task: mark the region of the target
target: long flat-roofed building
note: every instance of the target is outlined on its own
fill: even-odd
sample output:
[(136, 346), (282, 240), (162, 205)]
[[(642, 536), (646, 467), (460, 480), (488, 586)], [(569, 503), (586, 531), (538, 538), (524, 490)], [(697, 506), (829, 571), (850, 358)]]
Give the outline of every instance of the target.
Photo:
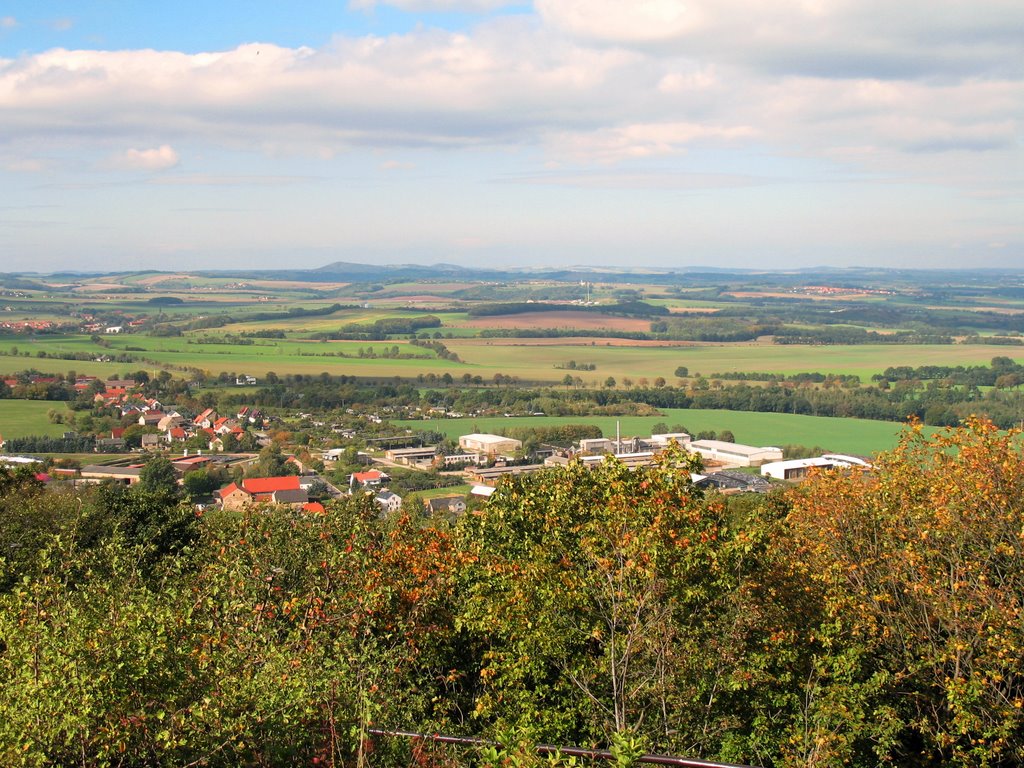
[(824, 470), (837, 469), (855, 469), (866, 470), (872, 468), (870, 463), (858, 457), (839, 454), (828, 454), (818, 457), (789, 460), (766, 463), (761, 466), (761, 475), (781, 480), (795, 481), (804, 479), (812, 469)]
[(683, 445), (690, 453), (697, 453), (707, 460), (719, 462), (726, 465), (739, 466), (760, 466), (768, 462), (783, 460), (782, 449), (775, 447), (758, 447), (716, 440), (697, 440)]
[(498, 435), (474, 433), (460, 436), (459, 444), (463, 451), (484, 454), (491, 457), (502, 454), (510, 454), (522, 449), (522, 441)]
[(406, 448), (390, 449), (385, 452), (385, 458), (396, 463), (411, 464), (426, 462), (432, 462), (437, 454), (437, 449), (433, 446), (426, 447)]

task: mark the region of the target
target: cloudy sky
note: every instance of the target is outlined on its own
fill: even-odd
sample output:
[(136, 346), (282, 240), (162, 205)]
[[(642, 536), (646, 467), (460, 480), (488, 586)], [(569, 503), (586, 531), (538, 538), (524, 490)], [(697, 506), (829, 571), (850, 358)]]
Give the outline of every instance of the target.
[(367, 0), (174, 2), (15, 0), (0, 3), (0, 270), (316, 267), (335, 260), (498, 265), (800, 266), (869, 264), (914, 267), (1024, 267), (1024, 1), (1011, 0)]

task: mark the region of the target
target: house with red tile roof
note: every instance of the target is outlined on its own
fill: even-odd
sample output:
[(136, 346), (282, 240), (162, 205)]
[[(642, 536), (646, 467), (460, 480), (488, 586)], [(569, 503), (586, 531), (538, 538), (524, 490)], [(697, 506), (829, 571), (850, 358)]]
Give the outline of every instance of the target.
[(350, 489), (357, 484), (363, 487), (378, 487), (385, 481), (391, 479), (388, 475), (378, 470), (369, 470), (365, 472), (357, 472), (350, 475)]
[(303, 506), (308, 502), (308, 495), (300, 486), (298, 475), (267, 478), (247, 478), (238, 483), (232, 483), (219, 491), (222, 507), (228, 510), (239, 510), (251, 505), (263, 503), (284, 504)]
[(217, 412), (212, 408), (208, 408), (198, 415), (193, 422), (196, 426), (209, 429), (218, 418)]

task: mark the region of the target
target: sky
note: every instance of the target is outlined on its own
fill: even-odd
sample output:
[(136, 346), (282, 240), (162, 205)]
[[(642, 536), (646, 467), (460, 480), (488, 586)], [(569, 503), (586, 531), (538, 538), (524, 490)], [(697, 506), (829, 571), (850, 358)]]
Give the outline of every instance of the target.
[(494, 266), (744, 267), (885, 266), (909, 268), (1024, 268), (1024, 2), (1017, 0), (440, 0), (196, 1), (0, 0), (0, 271), (313, 268), (336, 261)]

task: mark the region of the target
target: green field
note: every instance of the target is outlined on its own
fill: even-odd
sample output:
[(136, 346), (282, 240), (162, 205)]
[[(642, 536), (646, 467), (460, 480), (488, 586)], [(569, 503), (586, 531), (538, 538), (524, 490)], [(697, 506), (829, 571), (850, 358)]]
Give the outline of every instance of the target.
[(594, 372), (572, 372), (587, 382), (602, 382), (610, 375), (619, 382), (628, 375), (634, 382), (640, 377), (654, 378), (660, 376), (672, 382), (677, 366), (687, 366), (691, 375), (751, 371), (789, 374), (814, 371), (829, 373), (858, 375), (867, 384), (872, 375), (892, 366), (955, 365), (986, 365), (997, 355), (1014, 355), (1017, 350), (984, 345), (863, 345), (827, 346), (751, 344), (733, 344), (674, 347), (640, 347), (612, 346), (600, 339), (576, 344), (537, 345), (497, 343), (447, 341), (447, 346), (470, 365), (530, 380), (559, 381), (566, 373), (553, 368), (570, 360), (597, 364)]
[[(10, 373), (32, 367), (49, 372), (72, 370), (98, 375), (164, 366), (174, 369), (198, 368), (214, 375), (223, 372), (248, 373), (252, 375), (325, 372), (368, 377), (414, 377), (420, 373), (450, 373), (457, 378), (467, 373), (489, 379), (496, 373), (519, 377), (523, 381), (559, 384), (567, 371), (559, 368), (571, 360), (597, 365), (594, 371), (572, 371), (587, 384), (602, 385), (610, 375), (619, 385), (662, 377), (674, 383), (676, 367), (687, 366), (691, 375), (751, 371), (791, 374), (810, 371), (857, 375), (867, 384), (872, 376), (890, 366), (955, 365), (987, 365), (993, 357), (1018, 350), (986, 345), (866, 345), (826, 346), (743, 344), (676, 346), (615, 346), (604, 340), (577, 339), (553, 344), (516, 343), (509, 340), (446, 339), (442, 342), (464, 362), (456, 363), (438, 359), (431, 350), (411, 346), (403, 339), (381, 342), (256, 339), (249, 345), (196, 343), (197, 338), (221, 336), (221, 330), (168, 338), (133, 335), (103, 337), (104, 348), (83, 335), (64, 337), (29, 337), (10, 344), (29, 356), (0, 354), (0, 373)], [(134, 363), (108, 363), (55, 359), (51, 356), (84, 352), (91, 356), (129, 354), (138, 358)], [(388, 359), (380, 356), (394, 345), (415, 359)], [(359, 349), (373, 350), (378, 358), (358, 358)], [(39, 351), (52, 357), (37, 360)], [(0, 352), (10, 353), (6, 344)]]
[(415, 492), (417, 496), (425, 500), (439, 497), (458, 496), (464, 496), (470, 492), (473, 486), (468, 484), (460, 484), (462, 485), (450, 486), (441, 488)]
[(0, 437), (5, 439), (32, 435), (59, 436), (71, 428), (66, 425), (50, 423), (47, 414), (51, 409), (63, 414), (69, 413), (63, 402), (27, 400), (0, 400)]
[(439, 431), (452, 438), (475, 432), (493, 433), (505, 429), (562, 424), (592, 424), (600, 427), (605, 437), (614, 437), (617, 422), (623, 436), (648, 436), (654, 423), (663, 422), (669, 425), (682, 424), (692, 433), (708, 430), (731, 430), (738, 442), (762, 446), (796, 444), (810, 447), (819, 446), (828, 451), (867, 455), (892, 448), (898, 440), (903, 425), (894, 422), (820, 417), (786, 414), (746, 412), (700, 409), (663, 409), (663, 416), (645, 417), (499, 417), (392, 422), (407, 428)]

